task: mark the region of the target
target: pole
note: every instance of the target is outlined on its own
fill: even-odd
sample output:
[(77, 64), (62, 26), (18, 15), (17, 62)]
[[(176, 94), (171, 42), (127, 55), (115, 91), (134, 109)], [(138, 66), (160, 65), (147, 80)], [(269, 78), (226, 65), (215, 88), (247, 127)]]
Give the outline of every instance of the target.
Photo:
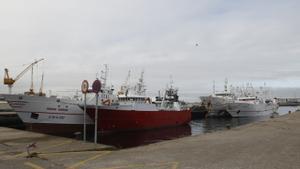
[(86, 139), (86, 93), (84, 93), (84, 129), (83, 133), (84, 135), (83, 134), (84, 140), (85, 143)]
[(97, 134), (98, 120), (98, 98), (99, 94), (97, 92), (96, 94), (96, 100), (95, 115), (95, 129), (94, 133), (95, 131), (94, 136), (94, 143), (97, 144)]
[(87, 80), (84, 80), (81, 85), (81, 90), (84, 95), (84, 124), (83, 131), (84, 129), (83, 134), (84, 143), (86, 140), (86, 108), (87, 110), (86, 106), (87, 108), (86, 103), (86, 93), (90, 92), (89, 91), (89, 85)]
[(31, 68), (31, 85), (30, 90), (30, 94), (34, 94), (32, 93), (31, 92), (33, 92), (33, 65)]

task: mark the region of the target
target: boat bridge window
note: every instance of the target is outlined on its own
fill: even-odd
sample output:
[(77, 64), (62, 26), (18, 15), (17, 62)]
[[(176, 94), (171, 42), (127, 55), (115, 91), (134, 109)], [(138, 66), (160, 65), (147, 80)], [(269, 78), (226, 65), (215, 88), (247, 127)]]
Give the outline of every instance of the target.
[(128, 101), (133, 102), (131, 101), (140, 102), (144, 102), (146, 99), (143, 97), (127, 97), (123, 98), (119, 98), (119, 101), (124, 101), (124, 102)]
[(241, 101), (253, 101), (257, 99), (254, 98), (246, 98), (242, 99), (238, 99)]
[(216, 96), (232, 96), (232, 94), (224, 93), (218, 93), (220, 94), (216, 94)]

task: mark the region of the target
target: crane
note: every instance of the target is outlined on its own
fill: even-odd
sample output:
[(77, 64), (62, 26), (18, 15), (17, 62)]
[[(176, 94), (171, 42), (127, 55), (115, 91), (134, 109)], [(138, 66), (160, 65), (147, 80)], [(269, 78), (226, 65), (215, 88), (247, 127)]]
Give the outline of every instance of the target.
[(4, 78), (4, 85), (8, 85), (9, 89), (9, 94), (11, 94), (12, 87), (14, 83), (22, 77), (27, 71), (31, 69), (31, 84), (29, 92), (26, 93), (30, 94), (34, 94), (33, 87), (33, 66), (44, 59), (43, 58), (38, 60), (37, 60), (32, 63), (29, 65), (20, 73), (14, 78), (13, 78), (9, 76), (9, 72), (7, 68), (4, 69), (5, 73)]

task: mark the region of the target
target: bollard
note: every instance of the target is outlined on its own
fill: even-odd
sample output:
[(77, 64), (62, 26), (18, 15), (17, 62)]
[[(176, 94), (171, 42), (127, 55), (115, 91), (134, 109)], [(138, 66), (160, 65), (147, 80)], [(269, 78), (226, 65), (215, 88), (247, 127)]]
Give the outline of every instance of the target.
[(32, 152), (31, 154), (30, 149), (36, 148), (36, 142), (30, 144), (26, 147), (27, 153), (27, 158), (30, 158), (38, 156), (37, 155), (37, 153), (36, 152)]

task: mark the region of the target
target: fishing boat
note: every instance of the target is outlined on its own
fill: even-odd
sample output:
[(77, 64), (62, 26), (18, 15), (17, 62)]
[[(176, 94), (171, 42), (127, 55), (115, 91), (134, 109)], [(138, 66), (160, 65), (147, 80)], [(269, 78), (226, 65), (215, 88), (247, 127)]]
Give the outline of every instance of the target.
[[(187, 108), (181, 106), (180, 101), (179, 103), (177, 92), (178, 90), (173, 88), (172, 86), (165, 90), (164, 97), (160, 104), (153, 104), (150, 98), (145, 95), (145, 91), (146, 91), (143, 79), (143, 71), (137, 85), (131, 88), (125, 83), (125, 85), (122, 85), (121, 89), (118, 93), (118, 99), (114, 102), (109, 105), (100, 105), (97, 107), (99, 114), (97, 123), (98, 131), (102, 133), (122, 131), (142, 130), (149, 129), (167, 127), (172, 126), (176, 126), (186, 124), (191, 120), (191, 110)], [(87, 112), (92, 119), (95, 119), (95, 105), (87, 105)], [(130, 89), (135, 89), (132, 93)]]
[(228, 105), (226, 111), (233, 117), (250, 117), (263, 116), (270, 115), (275, 112), (276, 112), (279, 106), (278, 107), (278, 102), (276, 98), (270, 100), (271, 96), (268, 90), (269, 90), (264, 83), (264, 87), (254, 88), (251, 83), (248, 83), (246, 87), (237, 88), (236, 93), (237, 98), (233, 101), (235, 102), (228, 103)]
[[(21, 119), (25, 125), (27, 130), (44, 133), (58, 135), (65, 135), (83, 131), (84, 118), (84, 114), (83, 110), (79, 105), (83, 104), (81, 97), (77, 94), (72, 98), (69, 97), (47, 96), (40, 90), (39, 94), (31, 93), (33, 94), (2, 94), (1, 97), (3, 97), (14, 110)], [(112, 96), (113, 88), (104, 87), (105, 91), (99, 97), (104, 99), (107, 98), (113, 100)], [(87, 115), (86, 117), (87, 130), (92, 130), (94, 125), (94, 121)], [(87, 94), (87, 104), (95, 103), (95, 96), (92, 94)], [(101, 73), (101, 78), (105, 84), (106, 80), (108, 71), (107, 65), (105, 65), (105, 71)], [(99, 101), (99, 105), (103, 103)]]
[[(35, 95), (15, 94), (4, 94), (2, 95), (8, 103), (14, 110), (25, 125), (27, 130), (44, 133), (50, 134), (54, 134), (58, 135), (68, 133), (73, 133), (82, 131), (83, 125), (83, 111), (78, 105), (80, 101), (75, 99), (65, 98), (59, 98), (56, 96), (51, 96), (51, 97)], [(92, 129), (93, 121), (87, 116), (86, 122), (88, 126)]]
[(235, 98), (235, 94), (228, 90), (228, 81), (227, 79), (225, 80), (224, 91), (219, 92), (215, 91), (215, 83), (213, 86), (213, 94), (208, 96), (201, 96), (200, 99), (202, 103), (202, 105), (205, 105), (207, 110), (208, 110), (208, 115), (211, 116), (224, 116), (228, 115), (226, 111), (229, 103), (233, 103)]
[(236, 99), (233, 103), (229, 103), (227, 107), (227, 112), (233, 117), (251, 117), (260, 116), (269, 115), (274, 112), (278, 109), (278, 105), (276, 99), (272, 100), (266, 100), (253, 96), (248, 96), (244, 97), (240, 97)]

